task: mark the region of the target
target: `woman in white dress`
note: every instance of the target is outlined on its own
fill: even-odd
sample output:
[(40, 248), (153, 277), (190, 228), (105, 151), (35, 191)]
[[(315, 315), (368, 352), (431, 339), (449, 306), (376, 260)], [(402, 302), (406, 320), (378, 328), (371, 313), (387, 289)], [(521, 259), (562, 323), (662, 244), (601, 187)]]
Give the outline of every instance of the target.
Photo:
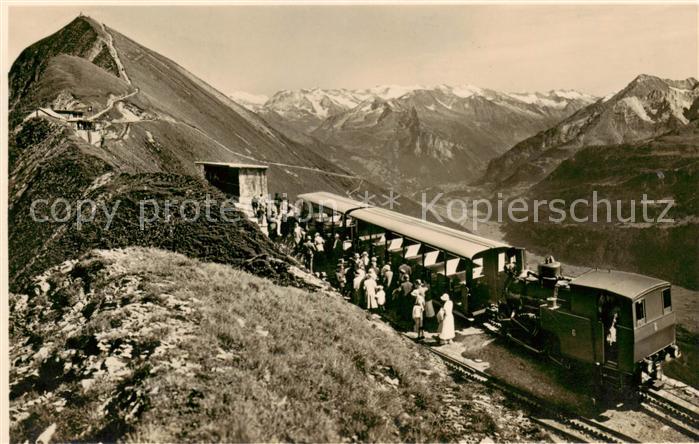
[(439, 342), (448, 344), (451, 343), (455, 336), (455, 332), (453, 312), (453, 303), (450, 299), (448, 294), (444, 293), (440, 298), (444, 303), (437, 315), (439, 322)]

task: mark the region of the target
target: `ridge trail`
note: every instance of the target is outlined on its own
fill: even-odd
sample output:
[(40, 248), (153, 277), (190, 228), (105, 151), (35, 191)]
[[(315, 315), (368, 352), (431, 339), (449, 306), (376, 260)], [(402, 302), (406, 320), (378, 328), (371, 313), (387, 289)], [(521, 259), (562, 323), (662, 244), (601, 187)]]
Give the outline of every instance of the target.
[(108, 31), (104, 23), (100, 23), (102, 29), (108, 38), (106, 42), (109, 51), (116, 64), (120, 74), (120, 77), (123, 76), (123, 78), (129, 85), (133, 85), (120, 59), (116, 48), (113, 43), (113, 37)]

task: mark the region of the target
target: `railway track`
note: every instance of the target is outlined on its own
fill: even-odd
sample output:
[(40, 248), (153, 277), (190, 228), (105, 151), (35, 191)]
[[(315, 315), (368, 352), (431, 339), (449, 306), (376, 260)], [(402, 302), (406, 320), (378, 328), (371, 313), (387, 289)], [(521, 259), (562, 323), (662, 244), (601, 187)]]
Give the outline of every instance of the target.
[(694, 406), (680, 399), (653, 389), (642, 389), (638, 393), (641, 408), (648, 414), (668, 426), (673, 428), (694, 441), (699, 440), (699, 407)]
[[(568, 442), (638, 443), (636, 439), (577, 414), (564, 410), (559, 406), (555, 406), (548, 402), (501, 379), (488, 374), (448, 355), (434, 347), (422, 344), (426, 349), (439, 358), (451, 369), (463, 377), (467, 379), (489, 387), (504, 393), (528, 407), (531, 412), (539, 412), (529, 416), (532, 421)], [(401, 332), (400, 328), (389, 318), (382, 316), (383, 320), (393, 327), (396, 331)]]
[(557, 406), (553, 406), (549, 403), (502, 380), (485, 373), (432, 347), (424, 346), (431, 352), (443, 360), (448, 367), (468, 379), (498, 390), (506, 394), (527, 406), (530, 410), (538, 413), (530, 417), (533, 421), (564, 439), (573, 442), (600, 442), (617, 443), (640, 442), (633, 438), (582, 416), (563, 410)]
[[(699, 407), (690, 404), (683, 400), (661, 390), (644, 387), (637, 392), (640, 408), (648, 415), (688, 437), (694, 442), (699, 441)], [(508, 335), (504, 335), (500, 330), (501, 326), (493, 321), (483, 324), (487, 331), (496, 336), (513, 339), (521, 345), (533, 351), (538, 352)]]

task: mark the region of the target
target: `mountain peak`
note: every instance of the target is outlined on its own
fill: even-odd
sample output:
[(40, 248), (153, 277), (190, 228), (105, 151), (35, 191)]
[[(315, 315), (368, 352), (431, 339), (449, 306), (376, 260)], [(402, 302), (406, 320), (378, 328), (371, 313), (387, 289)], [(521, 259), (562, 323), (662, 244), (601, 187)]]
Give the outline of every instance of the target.
[(699, 83), (695, 77), (691, 77), (681, 80), (677, 80), (662, 78), (657, 76), (646, 74), (639, 74), (628, 86), (645, 84), (658, 85), (663, 84), (675, 88), (692, 90), (692, 89), (696, 88)]
[(630, 143), (654, 137), (688, 124), (695, 114), (690, 111), (699, 98), (699, 82), (693, 78), (678, 80), (665, 79), (647, 74), (640, 74), (619, 92), (610, 94), (590, 105), (581, 109), (569, 117), (546, 131), (522, 141), (490, 164), (485, 176), (485, 182), (501, 183), (510, 186), (533, 183), (542, 179), (564, 160), (560, 156), (554, 158), (545, 154), (547, 151), (559, 153), (553, 147), (565, 147), (567, 153), (572, 153), (585, 146)]
[(647, 74), (641, 73), (631, 82), (640, 82), (652, 80), (661, 80), (659, 77)]

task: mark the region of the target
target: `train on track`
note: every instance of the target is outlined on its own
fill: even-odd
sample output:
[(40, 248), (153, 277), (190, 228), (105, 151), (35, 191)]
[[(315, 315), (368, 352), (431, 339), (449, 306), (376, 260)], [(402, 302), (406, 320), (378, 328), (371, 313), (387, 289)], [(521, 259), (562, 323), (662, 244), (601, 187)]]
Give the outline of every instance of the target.
[(386, 209), (368, 205), (352, 199), (326, 192), (316, 192), (298, 195), (303, 202), (310, 230), (341, 239), (344, 250), (365, 251), (397, 266), (401, 263), (409, 263), (428, 281), (433, 292), (449, 291), (456, 305), (455, 309), (469, 320), (487, 322), (508, 338), (567, 367), (585, 368), (594, 374), (598, 387), (637, 388), (645, 377), (655, 381), (662, 377), (662, 363), (680, 355), (675, 336), (676, 320), (672, 304), (672, 288), (669, 282), (642, 275), (612, 270), (593, 270), (574, 278), (563, 276), (561, 265), (550, 257), (535, 270), (527, 269), (526, 250)]

